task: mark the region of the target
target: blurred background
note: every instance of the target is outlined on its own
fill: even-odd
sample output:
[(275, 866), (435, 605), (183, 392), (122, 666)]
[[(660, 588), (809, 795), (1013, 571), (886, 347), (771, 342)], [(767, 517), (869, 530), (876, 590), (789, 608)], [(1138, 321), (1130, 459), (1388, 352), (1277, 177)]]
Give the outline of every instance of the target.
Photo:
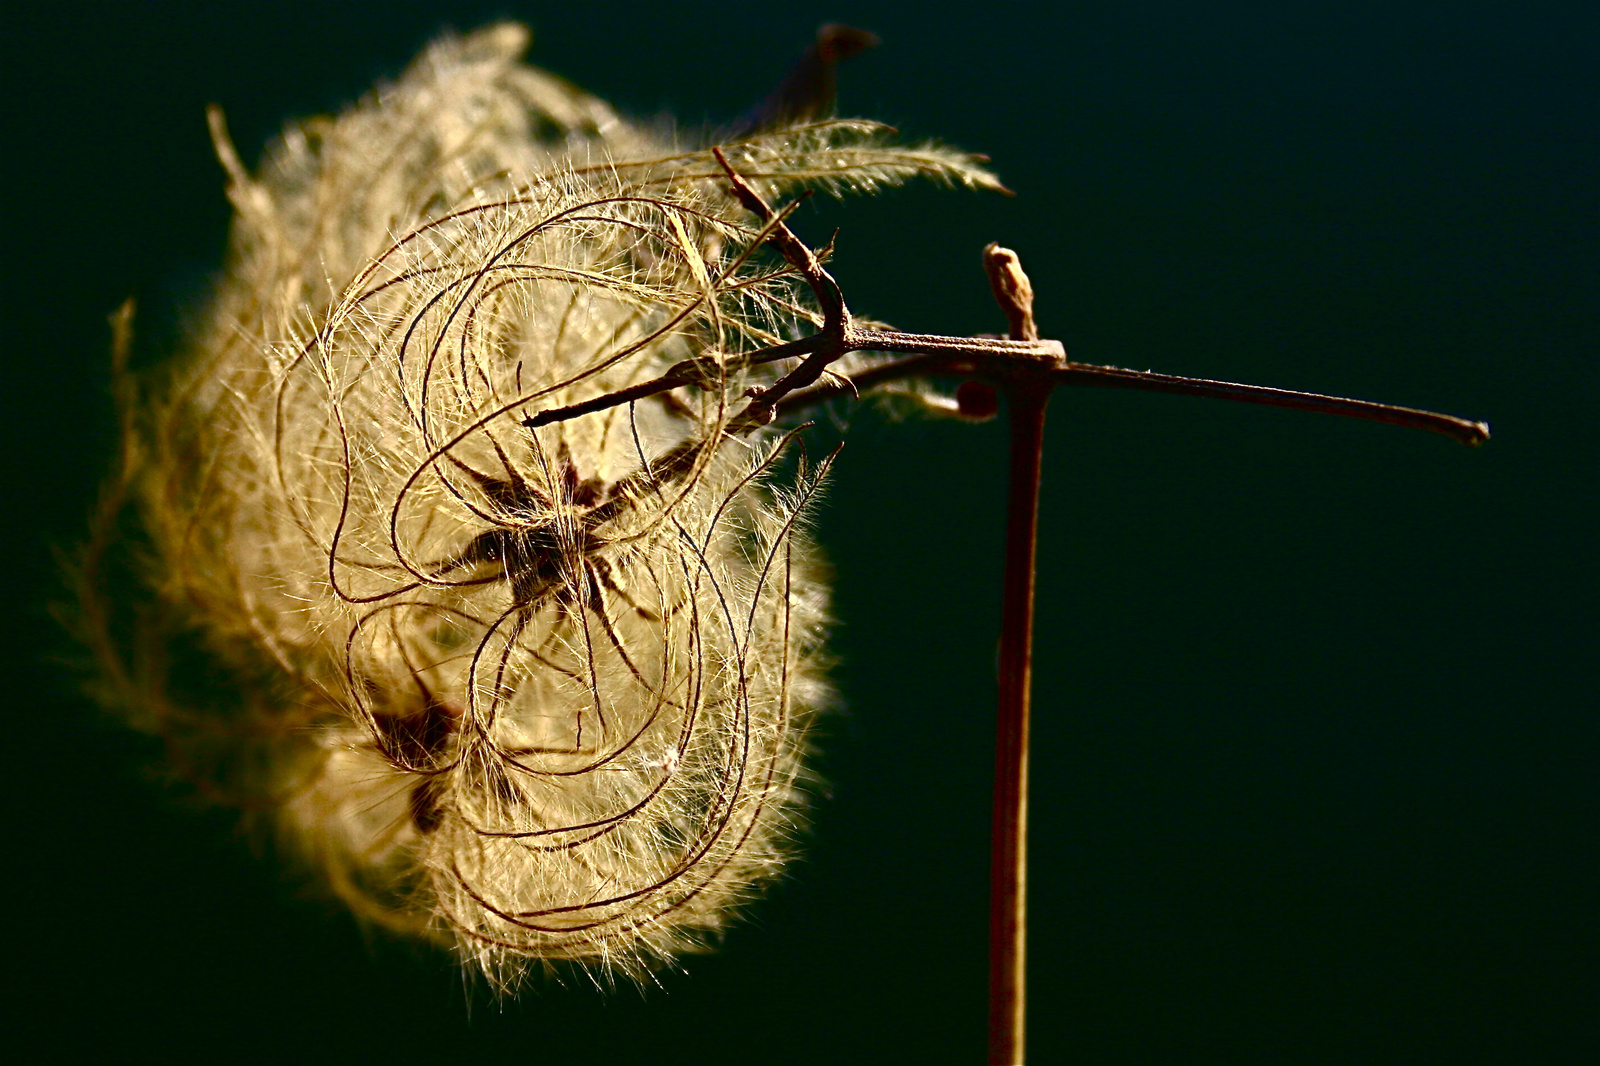
[(884, 44), (844, 68), (840, 108), (990, 155), (1016, 199), (914, 188), (871, 202), (807, 204), (793, 225), (816, 242), (841, 227), (835, 270), (854, 309), (906, 328), (953, 334), (1003, 330), (978, 265), (986, 241), (1016, 247), (1035, 281), (1040, 322), (1076, 359), (1391, 401), (1490, 420), (1496, 438), (1481, 450), (1389, 427), (1176, 397), (1066, 389), (1052, 403), (1043, 503), (1033, 761), (1030, 1062), (1041, 1063), (1576, 1063), (1597, 1049), (1596, 658), (1597, 168), (1594, 5), (1410, 2), (981, 4), (329, 3), (37, 4), (7, 17), (4, 245), (8, 548), (11, 764), (12, 1017), (54, 1054), (189, 1062), (978, 1063), (984, 1046), (988, 802), (1004, 480), (1004, 427), (855, 418), (816, 531), (835, 567), (839, 704), (818, 730), (820, 789), (803, 856), (711, 953), (642, 992), (544, 982), (502, 1005), (462, 978), (448, 957), (365, 933), (221, 813), (160, 778), (158, 745), (120, 729), (77, 692), (72, 646), (48, 612), (66, 593), (49, 554), (77, 540), (114, 447), (106, 317), (127, 296), (138, 298), (141, 358), (169, 349), (222, 260), (228, 215), (202, 109), (219, 102), (248, 163), (290, 118), (338, 109), (401, 68), (435, 33), (511, 16), (534, 26), (533, 59), (644, 119), (670, 113), (690, 128), (724, 123), (766, 94), (826, 20), (869, 28)]

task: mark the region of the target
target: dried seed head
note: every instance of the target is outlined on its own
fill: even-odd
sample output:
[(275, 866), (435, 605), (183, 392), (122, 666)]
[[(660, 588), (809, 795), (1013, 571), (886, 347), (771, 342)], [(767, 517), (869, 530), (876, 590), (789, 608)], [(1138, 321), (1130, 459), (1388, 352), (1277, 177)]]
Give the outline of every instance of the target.
[[(400, 80), (344, 114), (291, 128), (252, 177), (212, 117), (236, 212), (231, 265), (195, 345), (130, 427), (127, 481), (138, 499), (166, 630), (187, 625), (243, 679), (231, 711), (196, 706), (145, 651), (120, 656), (122, 698), (140, 724), (169, 736), (200, 782), (266, 802), (357, 911), (390, 926), (449, 939), (504, 988), (533, 960), (576, 959), (603, 973), (631, 973), (699, 943), (780, 861), (792, 825), (806, 721), (827, 695), (818, 654), (827, 607), (802, 518), (828, 464), (807, 465), (782, 428), (731, 427), (741, 395), (772, 382), (784, 366), (747, 357), (797, 337), (820, 319), (811, 298), (728, 191), (714, 158), (623, 122), (604, 103), (518, 61), (526, 32), (508, 24), (434, 45)], [(920, 174), (981, 187), (996, 184), (971, 158), (937, 147), (893, 147), (872, 123), (826, 121), (762, 132), (722, 147), (742, 175), (768, 195), (803, 186), (864, 192)], [(569, 417), (533, 418), (654, 379), (676, 365), (696, 368), (695, 383)]]

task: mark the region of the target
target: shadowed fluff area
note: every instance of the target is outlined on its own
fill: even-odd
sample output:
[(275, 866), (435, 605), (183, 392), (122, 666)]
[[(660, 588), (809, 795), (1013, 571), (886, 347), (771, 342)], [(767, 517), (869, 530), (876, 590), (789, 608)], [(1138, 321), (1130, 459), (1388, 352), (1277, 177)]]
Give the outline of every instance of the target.
[[(710, 152), (622, 121), (606, 104), (520, 62), (526, 31), (503, 24), (433, 45), (402, 78), (340, 116), (299, 123), (247, 174), (212, 116), (236, 214), (228, 270), (186, 353), (157, 380), (122, 382), (129, 397), (124, 465), (90, 558), (111, 544), (119, 501), (129, 500), (143, 530), (141, 580), (152, 593), (134, 614), (99, 591), (85, 597), (85, 628), (105, 663), (105, 692), (137, 725), (166, 737), (178, 771), (227, 801), (268, 811), (360, 915), (450, 943), (505, 989), (535, 960), (576, 960), (605, 980), (695, 948), (782, 862), (794, 825), (806, 722), (828, 695), (819, 658), (827, 604), (802, 519), (828, 464), (807, 462), (792, 430), (735, 421), (747, 390), (772, 383), (795, 361), (751, 358), (818, 325), (814, 301), (735, 199)], [(767, 131), (722, 146), (732, 166), (768, 199), (805, 187), (864, 192), (916, 176), (991, 188), (994, 180), (969, 157), (936, 146), (896, 147), (874, 123), (833, 120)], [(230, 681), (206, 691), (181, 683), (173, 644), (198, 644)], [(698, 382), (631, 401), (617, 393), (688, 362)], [(530, 429), (530, 417), (588, 401), (589, 407)]]

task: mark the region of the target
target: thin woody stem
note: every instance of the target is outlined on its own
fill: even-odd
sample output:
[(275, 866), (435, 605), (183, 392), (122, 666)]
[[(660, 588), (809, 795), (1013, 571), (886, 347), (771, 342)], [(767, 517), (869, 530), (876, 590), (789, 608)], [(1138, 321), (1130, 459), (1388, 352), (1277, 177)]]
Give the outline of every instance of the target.
[(744, 359), (730, 362), (723, 366), (709, 366), (699, 359), (687, 359), (675, 364), (659, 377), (564, 407), (543, 410), (523, 422), (530, 429), (638, 401), (679, 387), (715, 385), (718, 374), (730, 369), (738, 369), (797, 356), (808, 355), (830, 345), (832, 338), (824, 334), (818, 334), (757, 352)]
[(1026, 1018), (1026, 933), (1028, 780), (1033, 629), (1037, 523), (1045, 412), (1052, 385), (1047, 377), (1014, 383), (1006, 389), (1010, 430), (1010, 468), (1001, 635), (999, 650), (999, 683), (991, 848), (989, 1039), (989, 1066), (1016, 1066), (1024, 1061)]
[(1300, 391), (1185, 377), (1070, 362), (1054, 371), (1058, 384), (1093, 387), (1119, 388), (1212, 398), (1349, 417), (1439, 433), (1476, 448), (1491, 437), (1487, 423), (1415, 408)]
[[(999, 681), (992, 824), (988, 1066), (1017, 1066), (1024, 1061), (1026, 1029), (1026, 933), (1028, 784), (1033, 627), (1038, 512), (1046, 409), (1055, 381), (1049, 365), (1021, 365), (1005, 383), (1010, 425), (1010, 461), (1001, 636), (999, 650)], [(997, 301), (1007, 317), (1014, 341), (1036, 340), (1032, 289), (1015, 253), (992, 244), (985, 249), (984, 262)]]
[[(1052, 371), (1057, 384), (1066, 386), (1112, 388), (1195, 396), (1334, 415), (1438, 433), (1470, 446), (1478, 446), (1490, 439), (1490, 428), (1485, 422), (1414, 408), (1307, 392), (1126, 369), (1111, 366), (1064, 361)], [(989, 357), (974, 347), (962, 355), (924, 355), (875, 366), (844, 380), (822, 384), (792, 397), (779, 408), (782, 414), (902, 380), (935, 376), (958, 376), (988, 380), (1001, 380)], [(901, 341), (891, 351), (957, 352), (959, 341), (974, 344), (985, 338), (926, 337), (923, 347)], [(861, 350), (885, 350), (865, 344)], [(898, 335), (911, 339), (921, 335)], [(1039, 341), (1040, 346), (1057, 342)]]
[(775, 406), (792, 391), (815, 384), (829, 364), (848, 352), (847, 339), (852, 329), (852, 318), (837, 283), (822, 265), (815, 253), (789, 229), (784, 221), (732, 167), (719, 147), (713, 147), (712, 153), (730, 181), (732, 193), (742, 206), (758, 217), (769, 231), (767, 239), (806, 282), (816, 298), (824, 316), (823, 335), (833, 339), (834, 343), (826, 344), (809, 354), (799, 365), (772, 385), (756, 394), (736, 422), (758, 425), (771, 423)]

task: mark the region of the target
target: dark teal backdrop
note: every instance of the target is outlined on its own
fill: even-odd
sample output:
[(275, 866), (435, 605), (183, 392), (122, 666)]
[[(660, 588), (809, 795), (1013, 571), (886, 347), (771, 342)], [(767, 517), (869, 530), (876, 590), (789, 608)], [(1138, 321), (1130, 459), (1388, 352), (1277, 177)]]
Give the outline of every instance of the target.
[(1040, 293), (1039, 320), (1080, 359), (1410, 403), (1491, 420), (1496, 439), (1480, 451), (1397, 429), (1190, 399), (1082, 391), (1059, 394), (1051, 410), (1043, 517), (1033, 779), (1031, 1060), (1035, 1063), (1580, 1063), (1596, 1052), (1596, 413), (1596, 17), (1591, 4), (1431, 2), (711, 5), (454, 3), (84, 4), (66, 1), (7, 16), (4, 240), (8, 711), (9, 1015), (58, 1058), (187, 1062), (977, 1063), (983, 1047), (987, 800), (1004, 461), (1003, 428), (856, 419), (817, 527), (836, 569), (840, 708), (822, 723), (815, 823), (803, 856), (725, 941), (644, 993), (545, 984), (503, 1007), (467, 988), (447, 958), (370, 937), (270, 860), (270, 847), (155, 778), (155, 746), (104, 721), (73, 686), (69, 646), (45, 611), (62, 594), (47, 553), (78, 536), (112, 447), (105, 316), (128, 294), (141, 300), (142, 352), (162, 349), (220, 261), (227, 216), (202, 107), (221, 103), (248, 158), (290, 117), (336, 108), (400, 67), (439, 29), (514, 15), (535, 25), (534, 59), (638, 114), (715, 124), (760, 98), (825, 19), (850, 20), (885, 40), (845, 72), (842, 108), (990, 154), (1016, 200), (916, 189), (872, 203), (808, 205), (795, 225), (815, 240), (842, 226), (836, 269), (855, 308), (906, 328), (955, 333), (1001, 329), (977, 263), (987, 240), (1018, 248)]

